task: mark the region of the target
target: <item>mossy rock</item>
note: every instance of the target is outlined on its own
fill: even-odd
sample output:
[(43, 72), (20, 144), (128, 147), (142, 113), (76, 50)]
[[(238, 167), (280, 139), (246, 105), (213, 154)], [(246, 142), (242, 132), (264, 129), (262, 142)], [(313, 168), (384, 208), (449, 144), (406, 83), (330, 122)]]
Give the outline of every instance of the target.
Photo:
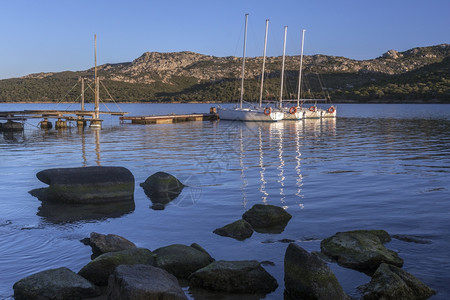
[(437, 293), (411, 274), (395, 266), (383, 263), (382, 263), (374, 274), (369, 284), (359, 287), (363, 292), (362, 300), (376, 300), (380, 299), (391, 300), (424, 300)]
[(381, 263), (388, 263), (400, 267), (403, 265), (403, 261), (396, 252), (388, 249), (382, 244), (390, 240), (389, 234), (382, 230), (355, 230), (357, 231), (339, 232), (331, 237), (322, 240), (321, 245), (321, 252), (332, 259), (342, 266), (354, 269), (372, 275)]
[(154, 254), (156, 255), (155, 266), (163, 269), (172, 274), (178, 278), (187, 278), (194, 272), (210, 264), (214, 259), (202, 248), (197, 243), (190, 246), (179, 244), (174, 244), (154, 250)]
[(217, 234), (221, 236), (229, 237), (233, 238), (237, 240), (244, 240), (247, 238), (251, 237), (253, 233), (253, 229), (251, 225), (246, 221), (242, 219), (239, 220), (234, 222), (226, 225), (223, 227), (214, 230), (213, 233)]
[(154, 265), (155, 261), (154, 254), (150, 250), (143, 248), (134, 248), (121, 251), (102, 254), (90, 262), (81, 269), (78, 274), (90, 281), (101, 286), (106, 286), (108, 283), (108, 278), (114, 271), (117, 266), (122, 265), (132, 265), (137, 264)]
[(281, 207), (271, 205), (255, 204), (254, 206), (243, 214), (242, 218), (249, 223), (250, 223), (254, 230), (261, 233), (279, 233), (283, 232), (287, 224), (292, 217), (292, 216)]
[(184, 184), (180, 182), (177, 178), (170, 174), (163, 172), (157, 172), (150, 176), (142, 183), (140, 185), (144, 190), (144, 191), (153, 203), (157, 203), (166, 204), (178, 197), (178, 196), (182, 191), (184, 187)]
[(248, 260), (244, 261), (216, 261), (201, 269), (192, 274), (189, 278), (192, 287), (197, 287), (215, 291), (234, 293), (255, 294), (266, 294), (275, 290), (278, 286), (276, 279), (269, 274), (260, 264), (258, 261), (252, 260)]
[(162, 269), (147, 265), (141, 265), (122, 265), (117, 267), (114, 272), (109, 278), (107, 293), (108, 299), (123, 299), (138, 300), (143, 299), (174, 300), (187, 300), (187, 297), (180, 286), (176, 277)]
[(284, 261), (284, 268), (285, 294), (294, 299), (328, 299), (343, 300), (348, 298), (334, 274), (324, 261), (314, 254), (309, 253), (298, 245), (291, 243), (286, 250)]
[(101, 292), (100, 289), (84, 278), (70, 270), (64, 267), (60, 268), (47, 270), (33, 274), (20, 280), (13, 285), (15, 300), (49, 299), (81, 299), (99, 296)]

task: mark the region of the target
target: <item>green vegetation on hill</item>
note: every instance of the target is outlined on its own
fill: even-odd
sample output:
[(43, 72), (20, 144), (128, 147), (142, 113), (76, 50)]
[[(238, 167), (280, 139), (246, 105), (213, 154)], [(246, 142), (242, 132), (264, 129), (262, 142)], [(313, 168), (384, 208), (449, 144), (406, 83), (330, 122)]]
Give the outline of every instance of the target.
[[(340, 57), (317, 55), (304, 57), (304, 78), (302, 88), (304, 98), (318, 97), (323, 98), (327, 93), (336, 102), (349, 100), (361, 102), (374, 101), (414, 101), (450, 103), (450, 44), (417, 48), (402, 52), (391, 50), (380, 57), (372, 60), (358, 61)], [(202, 101), (228, 102), (239, 98), (241, 59), (233, 57), (213, 57), (190, 52), (168, 53), (148, 52), (130, 63), (108, 64), (98, 67), (102, 81), (116, 101), (156, 101), (160, 102), (175, 101), (179, 102)], [(81, 92), (80, 77), (93, 78), (93, 69), (87, 71), (31, 74), (20, 78), (0, 80), (0, 102), (57, 102), (62, 101), (69, 102), (79, 100)], [(275, 99), (279, 97), (281, 57), (267, 57), (264, 99)], [(253, 101), (259, 98), (260, 72), (262, 57), (249, 58), (247, 62), (245, 86), (245, 100)], [(285, 89), (284, 98), (296, 98), (299, 56), (286, 57)], [(86, 102), (93, 102), (93, 92), (86, 83)], [(101, 99), (108, 101), (109, 95), (101, 89)], [(327, 84), (325, 90), (321, 83)]]

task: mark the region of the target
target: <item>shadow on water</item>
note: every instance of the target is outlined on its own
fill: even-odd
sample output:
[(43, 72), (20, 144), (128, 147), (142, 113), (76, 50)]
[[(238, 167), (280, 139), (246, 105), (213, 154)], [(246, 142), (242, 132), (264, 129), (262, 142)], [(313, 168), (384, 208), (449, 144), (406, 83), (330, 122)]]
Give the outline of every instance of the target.
[(15, 143), (19, 144), (25, 142), (25, 135), (23, 132), (7, 131), (3, 131), (2, 134), (3, 139), (5, 142), (6, 143)]
[(44, 218), (47, 221), (54, 224), (72, 223), (82, 221), (100, 221), (109, 218), (118, 218), (133, 212), (135, 209), (135, 205), (134, 201), (130, 201), (104, 204), (86, 204), (80, 205), (70, 204), (60, 204), (47, 201), (43, 201), (41, 205), (38, 209), (37, 215)]

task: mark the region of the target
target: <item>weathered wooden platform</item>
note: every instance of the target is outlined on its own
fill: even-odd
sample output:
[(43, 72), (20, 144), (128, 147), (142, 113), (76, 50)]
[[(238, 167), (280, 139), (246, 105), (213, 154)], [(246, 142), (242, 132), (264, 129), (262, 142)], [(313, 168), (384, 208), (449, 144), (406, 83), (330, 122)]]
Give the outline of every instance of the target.
[[(93, 119), (95, 115), (95, 111), (75, 110), (25, 110), (21, 111), (0, 111), (0, 119), (7, 120), (25, 120), (29, 118), (48, 118), (63, 119), (69, 121), (76, 121), (78, 118), (78, 116), (83, 117), (90, 117)], [(110, 112), (100, 111), (99, 114), (105, 114), (122, 116), (128, 113), (126, 112)]]
[(178, 114), (166, 115), (144, 116), (132, 116), (120, 117), (120, 121), (131, 121), (132, 124), (164, 124), (181, 122), (194, 121), (201, 121), (216, 120), (219, 118), (217, 113), (211, 113), (209, 114), (184, 114), (176, 115)]

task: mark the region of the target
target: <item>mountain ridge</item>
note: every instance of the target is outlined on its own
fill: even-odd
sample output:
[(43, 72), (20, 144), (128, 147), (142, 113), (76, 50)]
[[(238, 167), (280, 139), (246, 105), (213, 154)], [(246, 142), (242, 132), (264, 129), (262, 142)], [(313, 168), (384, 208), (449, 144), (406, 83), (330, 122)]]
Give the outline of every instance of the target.
[[(98, 65), (98, 75), (115, 91), (110, 91), (121, 101), (142, 101), (146, 100), (169, 101), (210, 101), (215, 98), (219, 101), (231, 101), (236, 93), (230, 85), (240, 79), (242, 58), (230, 56), (219, 57), (187, 51), (181, 52), (147, 52), (130, 62)], [(386, 89), (387, 81), (392, 80), (399, 82), (398, 77), (404, 76), (409, 80), (408, 84), (415, 84), (412, 76), (406, 74), (434, 64), (436, 69), (450, 55), (450, 44), (442, 44), (428, 47), (418, 47), (403, 51), (389, 50), (377, 58), (366, 60), (356, 60), (343, 57), (318, 54), (304, 56), (303, 61), (304, 80), (312, 79), (314, 73), (320, 74), (326, 81), (329, 92), (334, 99), (351, 98), (364, 100), (391, 98), (395, 95), (406, 100), (419, 98), (448, 100), (450, 91), (447, 72), (441, 71), (443, 78), (434, 78), (432, 70), (429, 74), (437, 84), (428, 88), (437, 90), (430, 94), (428, 89), (426, 95), (419, 90), (413, 95), (391, 93)], [(35, 96), (35, 100), (59, 101), (62, 96), (57, 84), (70, 88), (70, 83), (74, 83), (80, 76), (93, 77), (93, 68), (82, 71), (74, 71), (39, 73), (31, 74), (18, 78), (0, 80), (0, 102), (29, 100)], [(246, 58), (246, 88), (248, 99), (254, 99), (257, 82), (261, 76), (262, 56)], [(281, 65), (281, 56), (271, 56), (266, 58), (267, 92), (266, 96), (276, 94)], [(287, 82), (294, 89), (298, 74), (300, 56), (287, 56), (285, 66)], [(309, 87), (305, 86), (305, 90), (320, 92), (317, 83), (311, 83)], [(381, 89), (382, 93), (367, 93), (363, 91), (369, 87)], [(287, 88), (288, 93), (295, 93)]]

